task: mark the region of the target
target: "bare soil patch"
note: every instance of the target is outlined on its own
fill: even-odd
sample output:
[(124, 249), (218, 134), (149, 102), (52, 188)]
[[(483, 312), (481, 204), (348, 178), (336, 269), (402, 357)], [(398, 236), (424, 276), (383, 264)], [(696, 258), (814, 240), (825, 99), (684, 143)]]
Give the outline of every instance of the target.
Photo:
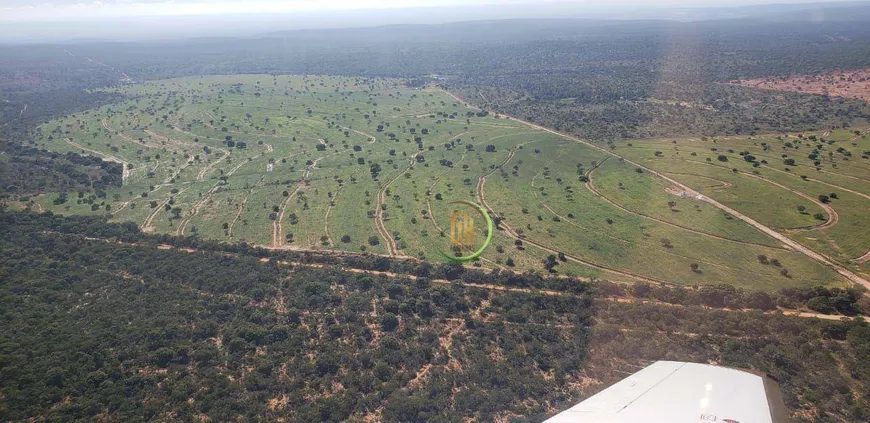
[(770, 90), (816, 94), (865, 100), (870, 100), (870, 68), (857, 70), (843, 71), (835, 71), (814, 75), (793, 75), (786, 77), (773, 77), (730, 81), (729, 84)]

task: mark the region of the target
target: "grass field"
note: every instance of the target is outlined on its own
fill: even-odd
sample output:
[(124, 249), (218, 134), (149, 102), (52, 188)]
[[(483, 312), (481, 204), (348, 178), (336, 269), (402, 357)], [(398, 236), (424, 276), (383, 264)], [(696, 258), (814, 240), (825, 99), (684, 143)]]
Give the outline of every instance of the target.
[[(55, 195), (39, 197), (40, 207), (60, 213), (111, 214), (113, 221), (134, 221), (145, 230), (276, 248), (349, 251), (437, 260), (449, 244), (451, 201), (468, 200), (486, 205), (502, 221), (479, 265), (494, 268), (545, 271), (547, 256), (565, 254), (552, 269), (558, 273), (615, 280), (642, 280), (689, 285), (721, 283), (770, 291), (789, 286), (842, 285), (847, 282), (831, 268), (786, 247), (776, 239), (709, 204), (680, 196), (669, 182), (595, 148), (512, 120), (468, 109), (442, 90), (408, 88), (398, 80), (311, 76), (236, 75), (181, 78), (118, 88), (127, 101), (43, 124), (38, 146), (55, 151), (73, 151), (122, 162), (128, 170), (123, 188), (113, 189), (104, 198), (70, 193), (67, 203), (55, 204)], [(860, 272), (862, 266), (854, 261), (870, 249), (870, 228), (860, 223), (870, 204), (870, 160), (860, 158), (870, 143), (843, 130), (826, 136), (818, 171), (807, 156), (814, 148), (808, 134), (803, 137), (699, 140), (655, 140), (618, 143), (613, 152), (661, 172)], [(745, 151), (768, 163), (754, 167), (736, 152)], [(833, 192), (839, 197), (824, 205), (816, 197)], [(760, 263), (759, 255), (779, 259), (780, 266)], [(797, 162), (786, 171), (782, 154)], [(851, 158), (836, 149), (851, 150)]]

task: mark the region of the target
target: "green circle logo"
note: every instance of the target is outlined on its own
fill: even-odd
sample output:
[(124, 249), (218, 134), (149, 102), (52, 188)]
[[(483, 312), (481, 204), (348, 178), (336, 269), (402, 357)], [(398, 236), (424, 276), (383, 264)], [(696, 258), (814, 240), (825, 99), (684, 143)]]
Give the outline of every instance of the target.
[(494, 226), (493, 222), (484, 208), (477, 204), (467, 201), (456, 201), (449, 204), (460, 204), (468, 206), (475, 210), (483, 217), (486, 222), (487, 226), (486, 238), (481, 246), (468, 255), (460, 256), (462, 250), (473, 250), (475, 243), (474, 221), (473, 217), (463, 210), (455, 210), (451, 216), (450, 221), (450, 238), (454, 253), (453, 255), (447, 254), (442, 251), (439, 252), (448, 260), (457, 263), (464, 263), (477, 260), (488, 247), (492, 239)]

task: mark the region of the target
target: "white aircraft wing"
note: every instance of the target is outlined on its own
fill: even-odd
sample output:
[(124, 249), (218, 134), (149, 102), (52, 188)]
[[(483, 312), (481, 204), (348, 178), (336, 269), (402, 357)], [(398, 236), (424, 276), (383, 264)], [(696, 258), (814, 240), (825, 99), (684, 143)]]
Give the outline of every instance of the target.
[(703, 364), (665, 361), (660, 360), (567, 410), (549, 419), (544, 423), (766, 423), (788, 423), (788, 417), (778, 385), (773, 379), (746, 371)]

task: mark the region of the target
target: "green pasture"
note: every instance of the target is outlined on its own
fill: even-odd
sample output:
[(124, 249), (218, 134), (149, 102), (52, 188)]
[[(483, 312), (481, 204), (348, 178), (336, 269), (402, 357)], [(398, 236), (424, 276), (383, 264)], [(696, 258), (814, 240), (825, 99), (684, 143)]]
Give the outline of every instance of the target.
[[(105, 198), (90, 199), (71, 192), (67, 203), (54, 205), (57, 194), (38, 198), (42, 208), (69, 214), (110, 214), (115, 221), (132, 221), (151, 231), (279, 248), (388, 254), (388, 243), (396, 242), (398, 255), (438, 261), (449, 241), (442, 231), (449, 231), (451, 202), (465, 200), (488, 204), (500, 224), (492, 243), (476, 266), (620, 280), (651, 280), (688, 285), (719, 283), (770, 290), (791, 286), (838, 285), (845, 283), (834, 271), (798, 253), (785, 249), (773, 238), (710, 205), (674, 191), (672, 184), (589, 146), (500, 117), (465, 108), (443, 91), (407, 87), (398, 79), (280, 75), (227, 75), (180, 78), (112, 89), (125, 96), (124, 102), (60, 118), (43, 126), (38, 146), (60, 152), (73, 151), (128, 162), (129, 174), (122, 187), (110, 189)], [(845, 132), (834, 132), (818, 170), (807, 157), (809, 137), (734, 139), (654, 140), (616, 143), (614, 152), (666, 174), (837, 259), (859, 257), (870, 245), (859, 218), (870, 191), (870, 163), (860, 156), (870, 144)], [(839, 212), (840, 222), (829, 229), (813, 231), (822, 207), (767, 180), (814, 197), (848, 183), (855, 194), (844, 191), (830, 204)], [(746, 150), (768, 161), (755, 169), (738, 154)], [(555, 252), (565, 253), (567, 259), (545, 269), (545, 262)], [(794, 169), (784, 170), (782, 154), (796, 157)], [(759, 255), (778, 259), (782, 268), (760, 263)], [(378, 231), (378, 214), (383, 218), (386, 235)], [(718, 154), (727, 154), (728, 162), (717, 161)]]

